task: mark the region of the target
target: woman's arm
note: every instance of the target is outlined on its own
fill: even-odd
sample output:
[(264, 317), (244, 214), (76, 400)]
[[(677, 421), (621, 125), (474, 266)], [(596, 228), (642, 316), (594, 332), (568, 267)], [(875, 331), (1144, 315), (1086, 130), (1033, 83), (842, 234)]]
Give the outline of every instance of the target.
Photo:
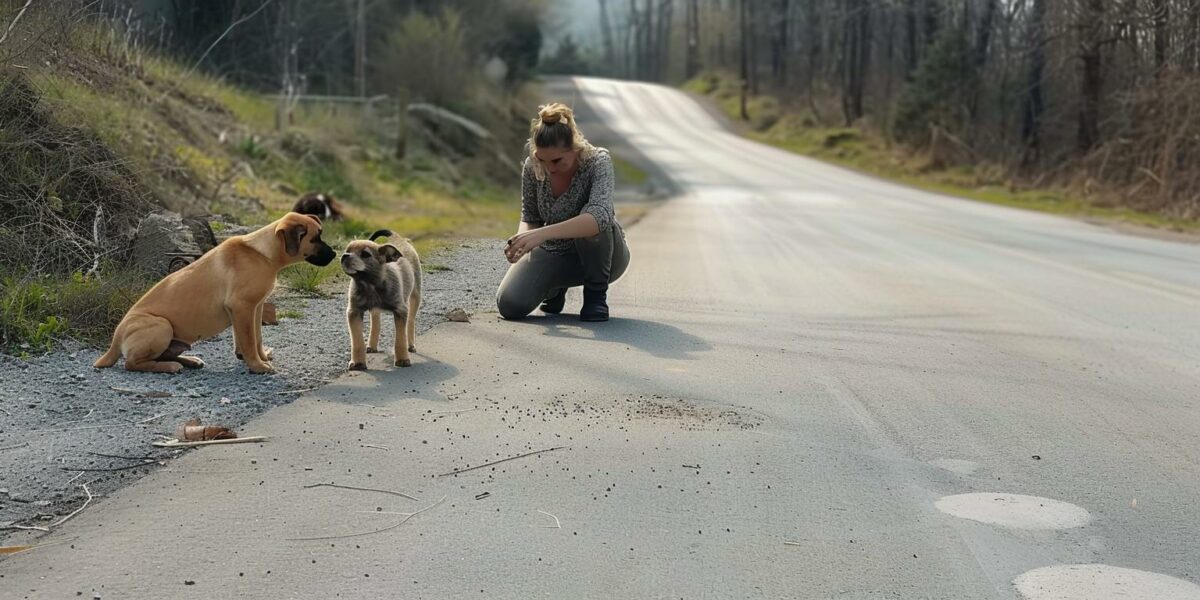
[(518, 234), (542, 227), (544, 222), (537, 204), (537, 187), (538, 183), (535, 177), (532, 162), (527, 158), (523, 166), (521, 191), (522, 197), (521, 220), (518, 230)]

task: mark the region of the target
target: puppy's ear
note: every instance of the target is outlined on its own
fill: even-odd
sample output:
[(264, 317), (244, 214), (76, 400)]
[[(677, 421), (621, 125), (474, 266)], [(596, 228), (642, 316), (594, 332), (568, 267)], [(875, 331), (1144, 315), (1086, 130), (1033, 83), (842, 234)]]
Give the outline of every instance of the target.
[(388, 244), (379, 247), (379, 252), (386, 262), (394, 262), (402, 258), (402, 254), (395, 246)]
[(288, 256), (296, 256), (299, 252), (301, 240), (307, 233), (307, 227), (300, 224), (287, 225), (286, 223), (281, 223), (276, 229), (276, 233), (280, 238)]

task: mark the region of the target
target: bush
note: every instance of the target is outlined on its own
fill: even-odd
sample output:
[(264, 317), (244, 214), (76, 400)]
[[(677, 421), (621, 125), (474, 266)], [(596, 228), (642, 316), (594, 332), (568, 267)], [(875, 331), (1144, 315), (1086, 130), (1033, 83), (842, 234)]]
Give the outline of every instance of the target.
[(916, 71), (911, 82), (906, 85), (899, 98), (892, 124), (892, 134), (898, 140), (922, 146), (929, 141), (931, 126), (937, 126), (948, 131), (959, 132), (968, 122), (968, 106), (975, 89), (977, 77), (970, 63), (971, 52), (969, 40), (961, 28), (953, 27), (944, 30)]
[(94, 343), (107, 342), (113, 330), (128, 309), (149, 285), (139, 274), (112, 271), (103, 277), (91, 276), (76, 272), (66, 279), (5, 277), (0, 280), (0, 350), (11, 352), (48, 351), (52, 349), (56, 341), (69, 333), (74, 337)]
[(466, 32), (459, 14), (452, 10), (446, 10), (436, 17), (420, 12), (413, 12), (404, 18), (374, 55), (376, 68), (374, 74), (380, 88), (391, 93), (398, 88), (408, 92), (409, 100), (428, 102), (461, 112), (473, 96), (474, 87), (479, 78), (469, 56), (465, 42)]

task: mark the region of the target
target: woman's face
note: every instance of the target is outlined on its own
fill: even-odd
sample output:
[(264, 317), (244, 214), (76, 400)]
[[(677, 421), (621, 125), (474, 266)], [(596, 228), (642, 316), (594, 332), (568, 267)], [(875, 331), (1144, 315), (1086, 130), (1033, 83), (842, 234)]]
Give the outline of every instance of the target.
[(537, 159), (544, 170), (551, 175), (562, 173), (570, 173), (574, 168), (577, 161), (578, 152), (570, 148), (542, 147), (538, 147), (533, 156)]

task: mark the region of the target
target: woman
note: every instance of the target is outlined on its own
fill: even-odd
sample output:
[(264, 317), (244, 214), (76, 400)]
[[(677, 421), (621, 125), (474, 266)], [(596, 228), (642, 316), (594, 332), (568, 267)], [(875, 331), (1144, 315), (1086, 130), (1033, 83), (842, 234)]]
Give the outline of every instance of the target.
[(530, 155), (525, 161), (522, 176), (522, 212), (517, 234), (509, 239), (505, 254), (511, 265), (497, 292), (497, 306), (505, 319), (520, 319), (532, 312), (540, 302), (543, 313), (557, 314), (563, 310), (567, 288), (583, 285), (583, 298), (580, 321), (608, 321), (607, 288), (627, 270), (629, 251), (621, 228), (615, 218), (612, 199), (615, 179), (611, 157), (606, 149), (593, 147), (578, 129), (571, 109), (559, 102), (540, 107), (538, 117), (533, 120), (527, 147)]

